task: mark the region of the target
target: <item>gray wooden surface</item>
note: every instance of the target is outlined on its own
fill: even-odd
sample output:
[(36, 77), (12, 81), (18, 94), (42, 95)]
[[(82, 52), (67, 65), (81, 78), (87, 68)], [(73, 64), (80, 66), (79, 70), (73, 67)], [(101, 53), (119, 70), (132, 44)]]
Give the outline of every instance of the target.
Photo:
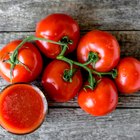
[[(47, 15), (51, 13), (58, 12), (66, 13), (74, 17), (75, 21), (76, 19), (80, 25), (82, 35), (88, 31), (92, 29), (99, 29), (106, 30), (110, 32), (115, 35), (119, 42), (122, 50), (121, 52), (121, 56), (134, 56), (140, 60), (140, 0), (72, 0), (7, 0), (0, 0), (0, 48), (2, 47), (10, 41), (26, 37), (28, 35), (34, 34), (36, 23), (41, 19)], [(119, 95), (119, 103), (117, 109), (112, 113), (106, 116), (102, 117), (93, 117), (87, 114), (80, 109), (77, 103), (76, 98), (66, 103), (55, 103), (49, 100), (49, 113), (46, 118), (42, 126), (37, 130), (33, 133), (27, 135), (21, 136), (14, 135), (7, 132), (4, 129), (0, 128), (0, 140), (140, 140), (140, 91), (132, 95)], [(0, 76), (0, 90), (2, 90), (7, 84)], [(37, 86), (42, 87), (39, 81), (34, 82)]]

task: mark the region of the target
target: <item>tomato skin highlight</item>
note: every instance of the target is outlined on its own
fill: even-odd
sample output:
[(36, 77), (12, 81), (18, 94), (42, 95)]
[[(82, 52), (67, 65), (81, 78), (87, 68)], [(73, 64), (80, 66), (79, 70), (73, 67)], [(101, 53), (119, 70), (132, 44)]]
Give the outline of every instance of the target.
[(22, 84), (17, 83), (8, 86), (1, 92), (0, 97), (0, 123), (2, 127), (3, 127), (8, 131), (15, 134), (26, 134), (32, 132), (39, 127), (42, 122), (43, 121), (46, 114), (47, 108), (48, 107), (47, 104), (45, 97), (41, 91), (36, 87), (31, 85), (22, 83)]
[(116, 108), (118, 101), (118, 95), (116, 87), (113, 81), (108, 78), (102, 78), (100, 82), (98, 84), (94, 90), (89, 89), (89, 88), (85, 90), (83, 89), (79, 92), (78, 99), (78, 103), (81, 108), (86, 112), (94, 116), (103, 116), (111, 112)]
[(94, 30), (89, 32), (81, 39), (77, 49), (77, 57), (79, 62), (84, 63), (88, 60), (88, 56), (89, 52), (93, 52), (98, 53), (99, 59), (96, 63), (95, 66), (92, 64), (89, 66), (97, 71), (102, 72), (106, 72), (112, 70), (118, 64), (120, 57), (120, 48), (118, 43), (115, 37), (113, 36), (109, 33), (104, 31)]
[[(13, 72), (12, 83), (19, 82), (30, 82), (34, 80), (38, 77), (42, 70), (43, 62), (42, 57), (40, 53), (36, 47), (31, 43), (28, 43), (28, 42), (24, 44), (19, 50), (18, 56), (18, 60), (20, 61), (29, 68), (30, 71), (27, 70), (24, 66), (17, 64), (14, 69)], [(2, 61), (5, 60), (9, 59), (9, 57), (8, 53), (12, 53), (16, 48), (22, 41), (20, 40), (15, 40), (9, 43), (0, 50), (0, 74), (6, 81), (10, 82), (10, 64), (5, 62)]]
[(47, 95), (53, 100), (57, 102), (66, 102), (70, 100), (76, 96), (76, 95), (80, 89), (82, 85), (82, 76), (80, 70), (77, 70), (74, 74), (72, 78), (72, 82), (68, 82), (64, 81), (62, 77), (63, 77), (63, 73), (65, 69), (69, 69), (70, 68), (69, 64), (63, 61), (58, 60), (54, 60), (45, 68), (44, 73), (42, 79), (42, 84)]
[(139, 61), (136, 59), (132, 57), (126, 57), (121, 60), (120, 61), (117, 67), (118, 73), (118, 75), (116, 79), (115, 80), (117, 86), (119, 91), (123, 94), (132, 94), (137, 91), (140, 90), (140, 61)]
[[(79, 40), (80, 34), (79, 27), (77, 23), (73, 18), (68, 15), (59, 13), (55, 13), (48, 16), (43, 19), (37, 24), (36, 31), (36, 36), (52, 40), (57, 42), (61, 40), (64, 36), (68, 36), (69, 39), (73, 41), (73, 44), (69, 44), (68, 47), (69, 49), (65, 52), (68, 53), (69, 53), (73, 51), (76, 47)], [(50, 43), (48, 43), (44, 41), (36, 41), (37, 44), (41, 51), (48, 57), (53, 59), (56, 58), (57, 55), (60, 54), (61, 50), (61, 47), (58, 45)]]

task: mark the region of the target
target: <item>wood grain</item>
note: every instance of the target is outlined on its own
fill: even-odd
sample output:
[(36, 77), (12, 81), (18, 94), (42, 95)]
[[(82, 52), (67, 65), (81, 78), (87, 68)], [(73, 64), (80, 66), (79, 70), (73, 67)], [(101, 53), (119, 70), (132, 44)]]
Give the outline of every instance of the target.
[(0, 0), (0, 31), (34, 31), (36, 25), (38, 21), (45, 17), (49, 14), (58, 12), (61, 13), (65, 13), (70, 15), (79, 23), (81, 30), (90, 30), (94, 28), (96, 28), (106, 30), (140, 30), (140, 1), (138, 0), (83, 0), (23, 0)]
[[(133, 56), (139, 59), (140, 59), (140, 31), (108, 31), (111, 33), (116, 37), (119, 42), (121, 49), (121, 55), (124, 56)], [(0, 48), (1, 48), (8, 43), (13, 40), (17, 39), (21, 39), (25, 38), (25, 37), (30, 35), (34, 35), (34, 32), (7, 32), (5, 33), (0, 33)], [(82, 36), (88, 32), (86, 31), (82, 31), (81, 33), (81, 37)]]
[[(123, 95), (119, 94), (119, 100), (117, 108), (140, 108), (140, 91), (133, 94), (129, 95)], [(47, 99), (49, 104), (49, 107), (66, 108), (64, 107), (71, 108), (69, 107), (74, 108), (80, 107), (79, 106), (77, 102), (77, 97), (76, 97), (73, 99), (65, 103), (59, 103), (55, 102), (48, 98), (50, 97), (46, 96)], [(1, 90), (9, 84), (1, 78), (3, 77), (0, 77), (0, 91), (3, 91)], [(41, 85), (40, 80), (36, 81), (32, 82), (34, 83), (31, 83), (37, 86), (43, 91), (45, 95), (47, 95), (43, 89)]]
[(118, 109), (116, 110), (112, 113), (106, 116), (102, 117), (93, 117), (85, 113), (80, 109), (64, 108), (62, 109), (54, 108), (49, 110), (49, 114), (46, 117), (45, 121), (40, 128), (33, 133), (23, 136), (19, 136), (11, 134), (5, 131), (4, 129), (0, 128), (0, 139), (3, 140), (139, 140), (140, 136), (140, 110), (138, 109), (124, 109), (126, 110)]
[[(117, 39), (121, 47), (121, 56), (132, 56), (140, 59), (140, 0), (0, 0), (0, 49), (9, 42), (16, 39), (22, 39), (29, 35), (33, 35), (35, 30), (36, 24), (43, 18), (49, 14), (54, 13), (65, 13), (70, 15), (79, 23), (81, 31), (81, 37), (90, 30), (95, 29), (99, 29), (108, 31), (112, 33)], [(49, 113), (46, 117), (44, 122), (39, 129), (32, 133), (27, 135), (14, 135), (7, 132), (4, 129), (0, 128), (0, 140), (140, 140), (140, 91), (136, 93), (131, 95), (119, 95), (119, 102), (116, 110), (112, 113), (106, 116), (102, 117), (93, 117), (87, 114), (78, 107), (77, 101), (77, 97), (70, 101), (66, 103), (56, 103), (47, 98), (49, 102)], [(0, 91), (8, 84), (0, 76)], [(39, 78), (38, 80), (33, 82), (33, 83), (43, 90)]]
[[(110, 31), (118, 40), (120, 44), (122, 52), (121, 53), (122, 56), (133, 56), (139, 59), (140, 61), (140, 40), (139, 35), (140, 37), (140, 31)], [(118, 106), (120, 108), (140, 108), (140, 101), (139, 103), (140, 97), (140, 92), (138, 92), (132, 95), (124, 96), (120, 95)], [(0, 36), (0, 48), (1, 48), (9, 42), (16, 39), (21, 39), (25, 38), (25, 37), (30, 35), (34, 35), (34, 32), (8, 32), (6, 33), (1, 33)], [(76, 98), (66, 103), (56, 103), (50, 100), (49, 101), (49, 106), (54, 107), (78, 107), (77, 100)], [(1, 90), (9, 83), (6, 83), (0, 76), (0, 90)], [(41, 88), (43, 91), (41, 84), (40, 85), (40, 80), (36, 81), (35, 80), (34, 84)], [(87, 33), (85, 32), (81, 32), (82, 36)]]

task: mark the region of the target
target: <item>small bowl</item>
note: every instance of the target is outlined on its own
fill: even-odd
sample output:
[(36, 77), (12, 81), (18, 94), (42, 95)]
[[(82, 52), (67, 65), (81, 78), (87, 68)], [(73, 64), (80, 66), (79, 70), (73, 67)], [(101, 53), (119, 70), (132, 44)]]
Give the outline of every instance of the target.
[(9, 132), (20, 135), (23, 134), (27, 134), (32, 132), (36, 130), (43, 122), (46, 115), (48, 111), (48, 103), (43, 93), (39, 88), (34, 85), (29, 84), (25, 83), (15, 83), (5, 87), (1, 92), (0, 97), (0, 125)]

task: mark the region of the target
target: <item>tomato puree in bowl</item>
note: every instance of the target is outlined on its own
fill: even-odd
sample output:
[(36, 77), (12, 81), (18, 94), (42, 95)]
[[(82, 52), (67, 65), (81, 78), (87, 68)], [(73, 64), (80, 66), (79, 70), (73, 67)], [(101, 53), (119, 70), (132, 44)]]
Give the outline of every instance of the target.
[(33, 131), (40, 126), (40, 125), (43, 121), (47, 111), (48, 107), (48, 105), (44, 95), (43, 94), (40, 89), (39, 89), (35, 86), (27, 84), (22, 83), (18, 83), (6, 87), (1, 93), (0, 96), (0, 125), (8, 131), (17, 134), (24, 134), (29, 133)]

